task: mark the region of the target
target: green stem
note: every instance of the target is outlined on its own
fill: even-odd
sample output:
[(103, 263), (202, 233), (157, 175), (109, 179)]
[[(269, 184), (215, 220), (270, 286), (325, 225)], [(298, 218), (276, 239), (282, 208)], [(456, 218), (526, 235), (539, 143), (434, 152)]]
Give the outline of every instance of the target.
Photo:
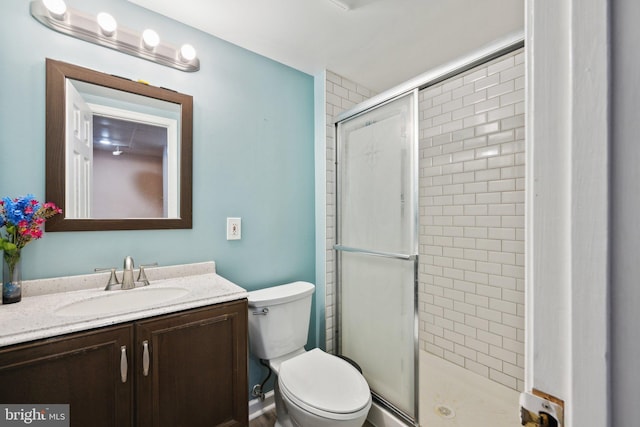
[(9, 270), (9, 280), (13, 280), (14, 275), (15, 267), (20, 259), (21, 254), (19, 249), (14, 251), (4, 251), (4, 254), (3, 254), (5, 262)]

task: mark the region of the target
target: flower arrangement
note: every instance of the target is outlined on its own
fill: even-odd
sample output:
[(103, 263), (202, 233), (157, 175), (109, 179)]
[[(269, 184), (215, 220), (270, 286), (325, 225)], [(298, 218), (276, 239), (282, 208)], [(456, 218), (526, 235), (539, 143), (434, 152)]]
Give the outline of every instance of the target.
[[(20, 259), (21, 249), (33, 241), (43, 237), (42, 228), (46, 220), (63, 211), (53, 203), (46, 203), (42, 204), (29, 193), (28, 195), (15, 198), (4, 197), (0, 201), (0, 229), (5, 228), (0, 231), (0, 248), (3, 252), (3, 256), (9, 279), (13, 278), (16, 266)], [(6, 292), (3, 288), (3, 300)], [(3, 287), (8, 285), (5, 280)]]

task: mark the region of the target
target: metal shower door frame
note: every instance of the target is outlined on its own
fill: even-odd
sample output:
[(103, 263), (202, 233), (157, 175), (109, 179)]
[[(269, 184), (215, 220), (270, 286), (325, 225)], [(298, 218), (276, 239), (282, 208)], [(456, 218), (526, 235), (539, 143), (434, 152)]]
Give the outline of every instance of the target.
[[(354, 253), (413, 262), (413, 271), (414, 275), (413, 286), (413, 301), (414, 317), (413, 325), (414, 391), (414, 416), (407, 414), (379, 394), (372, 390), (373, 400), (410, 425), (419, 426), (419, 313), (418, 309), (419, 271), (419, 130), (419, 88), (414, 88), (350, 116), (340, 118), (334, 125), (336, 148), (335, 186), (336, 201), (335, 206), (335, 242), (334, 247), (336, 264), (334, 281), (336, 289), (335, 296), (335, 315), (334, 338), (336, 353), (341, 355), (341, 263), (339, 253), (344, 252)], [(411, 248), (413, 253), (408, 254), (377, 251), (351, 247), (340, 244), (341, 240), (340, 231), (340, 169), (341, 165), (340, 152), (341, 143), (338, 128), (339, 124), (364, 115), (397, 100), (411, 95), (413, 122), (411, 131), (413, 135), (411, 148), (412, 154), (411, 183), (413, 198), (411, 205), (412, 213), (412, 241)]]

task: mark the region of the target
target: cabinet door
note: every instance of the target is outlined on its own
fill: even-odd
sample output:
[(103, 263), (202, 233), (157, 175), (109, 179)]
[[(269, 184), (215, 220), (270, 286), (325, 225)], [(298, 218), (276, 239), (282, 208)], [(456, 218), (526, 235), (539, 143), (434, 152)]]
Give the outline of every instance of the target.
[[(132, 425), (133, 371), (131, 351), (133, 340), (132, 326), (121, 326), (13, 346), (0, 349), (0, 402), (20, 404), (69, 404), (70, 425), (74, 427), (119, 427)], [(121, 377), (126, 372), (126, 378)], [(127, 371), (120, 371), (126, 367)]]
[(199, 309), (193, 310), (136, 323), (137, 407), (137, 427), (189, 427), (248, 426), (247, 339), (247, 300), (243, 300)]

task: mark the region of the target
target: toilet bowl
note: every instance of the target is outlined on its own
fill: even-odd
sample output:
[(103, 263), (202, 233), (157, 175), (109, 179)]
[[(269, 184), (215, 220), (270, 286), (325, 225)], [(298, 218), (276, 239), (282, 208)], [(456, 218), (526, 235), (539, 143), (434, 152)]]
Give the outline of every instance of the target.
[(333, 425), (360, 427), (364, 423), (371, 405), (371, 394), (367, 383), (363, 376), (352, 366), (348, 362), (326, 353), (319, 349), (314, 349), (281, 363), (278, 379), (279, 390), (287, 411), (294, 425), (306, 427), (317, 427)]
[(311, 297), (315, 286), (305, 282), (295, 282), (256, 291), (249, 292), (249, 336), (251, 353), (261, 359), (268, 361), (270, 367), (276, 374), (275, 399), (277, 420), (275, 426), (320, 427), (362, 427), (371, 406), (371, 394), (368, 384), (359, 371), (346, 361), (316, 348), (308, 351), (303, 348), (307, 338), (310, 315)]

